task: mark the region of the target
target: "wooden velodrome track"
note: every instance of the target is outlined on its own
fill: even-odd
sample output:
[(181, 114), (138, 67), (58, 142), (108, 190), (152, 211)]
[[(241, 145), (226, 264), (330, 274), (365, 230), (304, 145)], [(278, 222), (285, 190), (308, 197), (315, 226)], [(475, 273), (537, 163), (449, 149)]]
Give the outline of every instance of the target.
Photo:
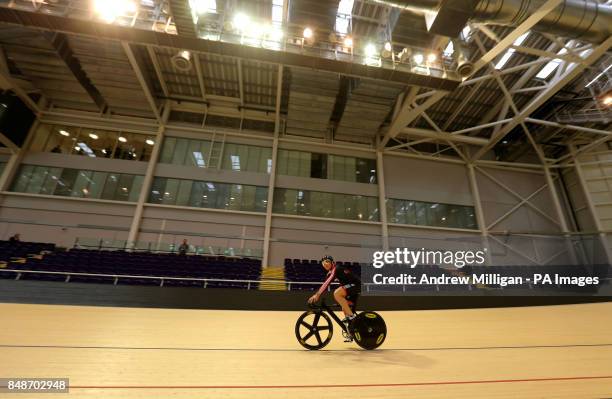
[[(388, 339), (380, 349), (368, 352), (343, 342), (337, 329), (327, 350), (312, 352), (301, 349), (294, 336), (294, 323), (300, 312), (187, 310), (0, 304), (0, 377), (70, 377), (71, 393), (42, 395), (51, 398), (309, 398), (611, 398), (612, 391), (612, 302), (604, 303), (522, 308), (382, 312), (389, 329)], [(39, 398), (42, 394), (18, 394), (16, 398)]]

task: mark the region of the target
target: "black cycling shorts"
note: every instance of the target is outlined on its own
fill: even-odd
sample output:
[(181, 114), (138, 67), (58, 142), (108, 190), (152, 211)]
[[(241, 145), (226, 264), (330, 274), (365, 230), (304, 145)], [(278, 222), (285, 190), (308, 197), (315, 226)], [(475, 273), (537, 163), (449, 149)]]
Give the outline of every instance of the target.
[(353, 309), (356, 307), (357, 301), (359, 297), (361, 292), (361, 288), (359, 285), (349, 284), (341, 287), (345, 290), (346, 294), (345, 298), (349, 301), (353, 303), (352, 307)]

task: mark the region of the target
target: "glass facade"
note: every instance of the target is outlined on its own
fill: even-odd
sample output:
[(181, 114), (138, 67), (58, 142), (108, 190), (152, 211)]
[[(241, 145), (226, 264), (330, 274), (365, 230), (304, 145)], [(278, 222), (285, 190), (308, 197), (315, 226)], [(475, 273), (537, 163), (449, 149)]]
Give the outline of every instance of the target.
[(136, 175), (82, 170), (43, 166), (23, 165), (13, 183), (12, 191), (17, 192), (86, 198), (137, 202), (144, 176)]
[[(37, 194), (137, 202), (145, 176), (57, 167), (22, 165), (13, 182), (11, 191)], [(151, 135), (41, 123), (32, 142), (32, 150), (95, 157), (148, 161), (155, 144), (155, 135)], [(261, 186), (155, 177), (149, 194), (148, 203), (241, 211), (266, 212), (268, 188)], [(166, 137), (160, 150), (159, 163), (205, 168), (210, 166), (237, 172), (271, 173), (272, 148), (268, 147), (234, 143), (173, 137)], [(380, 221), (378, 197), (282, 188), (275, 188), (273, 212), (280, 214), (367, 221)], [(371, 184), (377, 184), (376, 160), (331, 154), (283, 149), (278, 149), (277, 173), (281, 175)], [(468, 206), (395, 199), (387, 199), (386, 204), (389, 223), (467, 229), (477, 229), (474, 207)], [(6, 162), (0, 161), (0, 175), (6, 166)]]
[(244, 211), (265, 212), (267, 201), (267, 188), (258, 186), (225, 183), (194, 181), (188, 180), (156, 177), (153, 182), (149, 199), (149, 203), (172, 205)]
[(283, 175), (346, 181), (372, 184), (376, 184), (376, 160), (328, 154), (315, 153), (300, 151), (279, 149), (278, 158), (278, 174)]
[(294, 189), (276, 188), (274, 195), (274, 204), (273, 209), (275, 213), (345, 219), (372, 221), (379, 221), (378, 208), (378, 199), (374, 197), (323, 192), (298, 190)]
[(216, 167), (219, 160), (219, 153), (222, 151), (220, 163), (220, 167), (226, 170), (256, 172), (261, 173), (270, 173), (272, 158), (272, 149), (269, 147), (264, 147), (242, 144), (214, 142), (214, 148), (211, 148), (211, 141), (196, 140), (190, 139), (169, 137), (164, 140), (164, 144), (160, 156), (160, 163), (164, 163), (200, 167), (208, 167), (210, 162), (214, 163), (213, 167)]
[(474, 208), (470, 206), (423, 202), (406, 200), (387, 199), (387, 215), (389, 223), (430, 226), (472, 229), (477, 229), (477, 224), (475, 219)]
[(96, 129), (58, 125), (40, 124), (37, 131), (31, 150), (36, 151), (78, 155), (93, 157), (145, 161), (149, 160), (155, 141), (155, 135), (151, 135)]

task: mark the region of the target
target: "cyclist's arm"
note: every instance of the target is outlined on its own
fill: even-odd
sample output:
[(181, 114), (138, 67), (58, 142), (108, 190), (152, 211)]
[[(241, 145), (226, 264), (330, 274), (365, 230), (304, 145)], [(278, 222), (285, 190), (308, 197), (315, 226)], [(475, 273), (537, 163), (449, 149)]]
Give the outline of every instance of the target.
[(333, 280), (335, 276), (335, 269), (330, 272), (328, 277), (321, 287), (320, 288), (317, 293), (317, 296), (319, 296), (326, 291), (328, 287)]

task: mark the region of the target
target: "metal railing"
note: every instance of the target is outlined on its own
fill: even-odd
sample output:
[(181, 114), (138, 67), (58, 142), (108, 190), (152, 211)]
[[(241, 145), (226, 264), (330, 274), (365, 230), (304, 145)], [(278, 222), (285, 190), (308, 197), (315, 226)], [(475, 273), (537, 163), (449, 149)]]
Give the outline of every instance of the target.
[[(460, 80), (460, 76), (456, 71), (455, 59), (441, 52), (436, 55), (435, 60), (427, 60), (427, 54), (432, 53), (431, 49), (401, 44), (409, 52), (409, 56), (401, 56), (390, 51), (383, 52), (383, 44), (376, 41), (377, 46), (375, 53), (370, 53), (364, 41), (349, 45), (343, 43), (346, 35), (338, 33), (334, 39), (320, 31), (316, 35), (316, 40), (310, 41), (304, 38), (302, 31), (306, 26), (288, 23), (275, 27), (255, 17), (247, 26), (235, 26), (229, 21), (204, 21), (195, 28), (197, 37), (208, 40), (311, 56), (329, 60), (334, 60), (373, 66), (385, 69), (409, 72), (427, 77)], [(141, 2), (137, 10), (118, 15), (108, 24), (176, 34), (177, 28), (162, 0), (145, 7)], [(54, 2), (33, 2), (29, 0), (15, 0), (3, 6), (8, 8), (91, 21), (101, 22), (100, 16), (92, 12), (86, 0), (77, 0), (55, 4)], [(418, 62), (414, 58), (419, 53)]]
[[(249, 290), (261, 283), (283, 283), (287, 285), (287, 290), (291, 290), (291, 285), (296, 284), (313, 285), (320, 286), (324, 282), (299, 282), (279, 280), (257, 280), (235, 279), (204, 278), (186, 277), (150, 276), (129, 275), (121, 274), (84, 273), (78, 272), (64, 272), (50, 271), (32, 270), (10, 269), (0, 269), (0, 273), (18, 273), (14, 280), (20, 280), (22, 274), (37, 274), (60, 275), (66, 277), (64, 281), (66, 283), (70, 282), (71, 277), (105, 277), (114, 279), (113, 285), (117, 285), (120, 279), (160, 280), (160, 287), (163, 287), (165, 281), (173, 281), (173, 280), (202, 282), (203, 288), (207, 288), (210, 282), (231, 283), (247, 283), (246, 289)], [(327, 291), (331, 291), (331, 285), (337, 285), (337, 283), (332, 283)]]
[[(128, 250), (134, 252), (167, 253), (178, 253), (180, 244), (174, 243), (149, 242), (139, 241), (132, 243), (126, 240), (115, 240), (78, 237), (75, 241), (73, 248), (78, 249), (85, 249), (117, 251), (123, 251)], [(242, 257), (262, 259), (262, 250), (257, 248), (241, 248), (218, 246), (194, 245), (189, 245), (189, 249), (186, 254), (197, 255), (235, 257)]]

